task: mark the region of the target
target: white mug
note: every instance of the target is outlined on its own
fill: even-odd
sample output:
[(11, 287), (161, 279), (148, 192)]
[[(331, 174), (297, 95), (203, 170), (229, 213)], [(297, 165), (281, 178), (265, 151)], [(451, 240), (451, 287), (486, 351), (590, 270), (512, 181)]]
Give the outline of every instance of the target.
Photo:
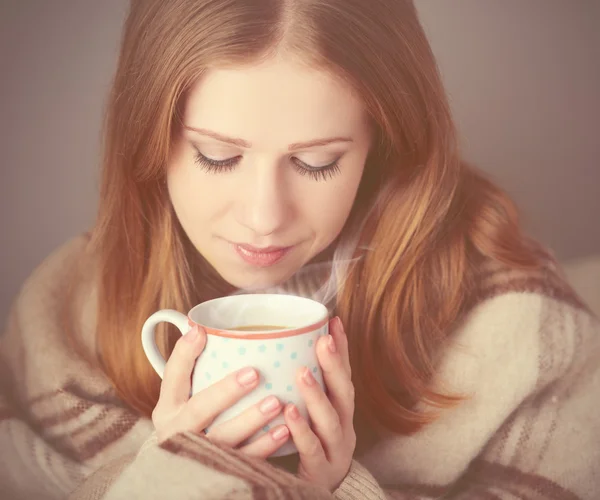
[[(294, 403), (304, 418), (309, 419), (308, 413), (295, 381), (299, 367), (308, 367), (319, 384), (324, 388), (322, 373), (316, 355), (315, 347), (319, 337), (328, 334), (328, 310), (323, 304), (306, 298), (291, 295), (273, 294), (248, 294), (227, 296), (202, 303), (191, 309), (187, 316), (175, 310), (161, 310), (151, 315), (143, 325), (141, 337), (145, 353), (156, 372), (163, 378), (166, 362), (159, 351), (155, 341), (155, 328), (161, 322), (171, 322), (184, 335), (195, 325), (202, 326), (207, 333), (206, 347), (196, 362), (192, 377), (192, 394), (206, 388), (229, 374), (247, 366), (255, 367), (261, 378), (259, 386), (215, 419), (212, 425), (229, 420), (269, 395), (275, 395), (283, 404)], [(285, 423), (282, 413), (247, 441), (251, 442), (273, 427)], [(288, 455), (298, 451), (290, 440), (274, 453), (272, 457)], [(268, 329), (247, 331), (237, 329), (241, 327), (268, 327)]]

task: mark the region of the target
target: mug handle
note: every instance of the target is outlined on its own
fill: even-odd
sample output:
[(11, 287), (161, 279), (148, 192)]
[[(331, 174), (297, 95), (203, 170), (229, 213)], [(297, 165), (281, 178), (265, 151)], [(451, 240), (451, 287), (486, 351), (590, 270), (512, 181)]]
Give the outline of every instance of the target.
[(156, 344), (155, 333), (156, 326), (162, 322), (167, 322), (176, 326), (183, 336), (191, 330), (187, 316), (175, 310), (169, 309), (154, 312), (145, 322), (142, 328), (141, 335), (142, 345), (145, 353), (153, 368), (162, 379), (165, 371), (166, 361), (160, 352)]

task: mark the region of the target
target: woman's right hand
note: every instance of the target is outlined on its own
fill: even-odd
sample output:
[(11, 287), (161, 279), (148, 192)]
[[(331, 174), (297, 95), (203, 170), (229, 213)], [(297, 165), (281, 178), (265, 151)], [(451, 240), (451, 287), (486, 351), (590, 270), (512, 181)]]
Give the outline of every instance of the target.
[[(195, 327), (178, 340), (167, 362), (157, 404), (152, 414), (152, 419), (160, 443), (177, 433), (187, 431), (202, 433), (216, 417), (254, 389), (259, 384), (259, 375), (256, 370), (250, 367), (237, 371), (190, 397), (191, 375), (197, 358), (202, 352), (206, 344), (206, 332)], [(251, 443), (239, 446), (282, 412), (282, 403), (274, 396), (269, 396), (255, 406), (251, 407), (235, 417), (212, 428), (206, 436), (211, 442), (236, 448), (249, 455), (266, 458), (283, 445), (289, 439), (289, 429), (284, 425), (275, 427)]]

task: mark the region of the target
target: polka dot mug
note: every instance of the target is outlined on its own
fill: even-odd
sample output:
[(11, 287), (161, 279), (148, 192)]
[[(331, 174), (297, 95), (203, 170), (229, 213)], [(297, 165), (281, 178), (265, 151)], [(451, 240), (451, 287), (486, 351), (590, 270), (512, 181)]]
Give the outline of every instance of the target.
[[(152, 366), (162, 378), (166, 362), (158, 349), (155, 339), (155, 328), (161, 322), (173, 323), (184, 336), (195, 324), (202, 326), (207, 332), (207, 344), (196, 363), (192, 377), (192, 393), (196, 393), (233, 372), (247, 366), (255, 367), (261, 376), (260, 385), (214, 420), (212, 426), (228, 420), (270, 395), (275, 395), (283, 404), (294, 403), (304, 417), (308, 418), (306, 407), (295, 382), (298, 369), (305, 366), (311, 369), (318, 383), (323, 387), (323, 377), (317, 360), (315, 347), (318, 337), (328, 334), (328, 310), (323, 304), (303, 297), (279, 294), (248, 294), (230, 296), (207, 301), (192, 308), (187, 316), (175, 310), (161, 310), (150, 316), (143, 326), (141, 335), (143, 348)], [(293, 442), (289, 441), (271, 456), (283, 456), (297, 452)], [(252, 442), (271, 427), (286, 423), (281, 414), (268, 425), (248, 440)]]

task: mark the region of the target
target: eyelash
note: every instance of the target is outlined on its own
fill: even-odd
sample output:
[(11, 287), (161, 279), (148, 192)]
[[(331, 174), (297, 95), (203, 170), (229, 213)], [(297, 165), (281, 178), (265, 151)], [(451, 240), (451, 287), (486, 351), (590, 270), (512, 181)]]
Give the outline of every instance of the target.
[[(293, 159), (292, 162), (294, 167), (299, 174), (304, 176), (307, 175), (317, 181), (325, 181), (332, 178), (339, 173), (340, 169), (339, 164), (339, 159), (327, 165), (319, 168), (309, 166), (297, 159)], [(224, 160), (214, 160), (206, 157), (197, 150), (195, 161), (201, 168), (210, 173), (223, 173), (231, 171), (236, 167), (240, 157), (235, 157)]]

